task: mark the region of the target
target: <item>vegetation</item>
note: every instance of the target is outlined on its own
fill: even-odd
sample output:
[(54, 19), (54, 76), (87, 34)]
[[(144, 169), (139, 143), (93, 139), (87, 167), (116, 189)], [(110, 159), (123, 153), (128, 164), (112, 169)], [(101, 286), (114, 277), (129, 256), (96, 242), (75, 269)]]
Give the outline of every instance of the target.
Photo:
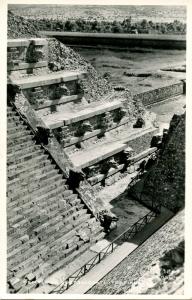
[(168, 23), (168, 22), (154, 22), (144, 19), (141, 21), (136, 22), (132, 22), (131, 16), (121, 21), (113, 20), (115, 21), (106, 21), (94, 19), (90, 21), (91, 20), (87, 20), (80, 18), (73, 20), (69, 19), (65, 21), (54, 18), (48, 19), (49, 18), (33, 19), (29, 20), (34, 24), (41, 30), (54, 30), (60, 31), (75, 32), (80, 31), (78, 32), (109, 33), (144, 33), (149, 34), (147, 33), (160, 34), (186, 34), (186, 24), (176, 20), (173, 22)]

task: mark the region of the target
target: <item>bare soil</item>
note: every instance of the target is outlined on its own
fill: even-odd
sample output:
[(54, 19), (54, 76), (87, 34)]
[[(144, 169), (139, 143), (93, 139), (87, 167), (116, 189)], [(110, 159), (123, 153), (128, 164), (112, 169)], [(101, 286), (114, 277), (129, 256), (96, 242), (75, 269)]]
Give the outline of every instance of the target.
[(114, 49), (88, 48), (84, 48), (76, 48), (75, 50), (93, 65), (100, 74), (103, 75), (108, 72), (110, 76), (108, 80), (115, 86), (121, 85), (130, 89), (131, 92), (136, 93), (143, 92), (152, 89), (171, 84), (185, 78), (185, 72), (164, 71), (161, 69), (168, 69), (176, 67), (177, 70), (185, 64), (185, 50), (169, 50), (133, 48), (134, 49)]

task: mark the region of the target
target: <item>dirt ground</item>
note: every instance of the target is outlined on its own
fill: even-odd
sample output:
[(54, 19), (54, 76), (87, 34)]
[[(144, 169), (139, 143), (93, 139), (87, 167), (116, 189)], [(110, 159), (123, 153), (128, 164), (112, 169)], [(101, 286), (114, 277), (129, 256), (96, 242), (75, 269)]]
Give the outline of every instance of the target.
[(147, 214), (149, 210), (131, 197), (127, 195), (127, 189), (128, 185), (131, 180), (131, 178), (135, 176), (137, 172), (130, 174), (118, 181), (114, 184), (105, 188), (99, 192), (98, 196), (102, 199), (105, 204), (106, 208), (119, 219), (117, 223), (117, 228), (112, 231), (109, 236), (105, 236), (107, 240), (111, 241), (114, 239), (131, 226), (141, 218)]
[(75, 48), (76, 51), (92, 64), (101, 75), (105, 74), (107, 71), (110, 75), (109, 80), (114, 86), (121, 85), (130, 89), (133, 93), (137, 93), (156, 88), (173, 83), (179, 79), (185, 79), (185, 73), (183, 72), (163, 71), (164, 68), (181, 67), (185, 64), (185, 50), (169, 50), (151, 49), (149, 48), (117, 49), (89, 48)]
[(185, 110), (184, 106), (185, 106), (186, 101), (186, 97), (185, 95), (181, 95), (179, 96), (171, 98), (168, 102), (167, 100), (158, 104), (154, 105), (148, 109), (153, 112), (156, 113), (157, 117), (157, 121), (161, 124), (168, 123), (170, 122), (173, 115), (174, 114), (183, 114)]

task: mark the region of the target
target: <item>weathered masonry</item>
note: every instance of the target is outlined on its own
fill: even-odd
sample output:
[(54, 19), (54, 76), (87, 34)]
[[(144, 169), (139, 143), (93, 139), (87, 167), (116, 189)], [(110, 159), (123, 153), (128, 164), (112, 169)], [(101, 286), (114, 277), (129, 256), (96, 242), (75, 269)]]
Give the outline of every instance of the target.
[(88, 249), (93, 244), (105, 235), (96, 214), (103, 209), (102, 204), (97, 202), (97, 190), (116, 181), (129, 173), (133, 172), (138, 165), (156, 151), (156, 145), (151, 146), (151, 138), (160, 131), (155, 121), (155, 115), (148, 113), (139, 103), (134, 101), (128, 91), (120, 92), (115, 92), (97, 102), (85, 98), (82, 80), (87, 80), (87, 71), (73, 70), (51, 71), (48, 64), (49, 45), (47, 39), (20, 39), (16, 40), (8, 40), (8, 91), (7, 128), (8, 132), (7, 145), (8, 182), (7, 186), (8, 244), (8, 280), (10, 292), (28, 293), (43, 282), (46, 277), (63, 266), (67, 266), (76, 257)]

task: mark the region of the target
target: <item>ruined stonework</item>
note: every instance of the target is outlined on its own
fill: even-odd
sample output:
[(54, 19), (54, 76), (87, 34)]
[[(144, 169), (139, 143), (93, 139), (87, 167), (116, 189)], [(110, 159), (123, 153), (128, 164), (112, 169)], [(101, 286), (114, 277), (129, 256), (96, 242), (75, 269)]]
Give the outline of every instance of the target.
[[(162, 153), (156, 165), (149, 174), (145, 183), (143, 192), (147, 194), (149, 192), (149, 195), (151, 196), (164, 206), (175, 212), (184, 206), (185, 194), (185, 114), (181, 115), (174, 115), (170, 124), (170, 128), (168, 132), (164, 137), (163, 142), (164, 142), (163, 147)], [(148, 191), (150, 188), (151, 192)]]
[(182, 94), (186, 91), (185, 90), (184, 82), (180, 81), (171, 85), (162, 87), (144, 92), (143, 93), (135, 94), (134, 97), (135, 100), (140, 100), (146, 106), (153, 105), (151, 104), (157, 103), (166, 99), (170, 97), (177, 96)]
[[(112, 215), (100, 193), (106, 192), (107, 188), (117, 188), (113, 184), (120, 180), (119, 185), (125, 180), (126, 185), (144, 164), (159, 152), (158, 143), (151, 143), (152, 138), (160, 132), (155, 114), (148, 112), (144, 106), (183, 92), (183, 82), (139, 95), (133, 96), (128, 89), (112, 88), (111, 84), (97, 73), (95, 69), (77, 53), (54, 38), (36, 38), (38, 34), (35, 28), (31, 28), (27, 21), (8, 13), (8, 34), (10, 39), (7, 46), (8, 50), (7, 160), (7, 273), (8, 292), (13, 293), (31, 293), (47, 284), (49, 292), (53, 287), (45, 281), (52, 274), (63, 269), (66, 277), (73, 274), (72, 270), (82, 254), (88, 261), (93, 247), (104, 238), (109, 231), (101, 220), (101, 216), (114, 221), (113, 226), (117, 225), (118, 218)], [(157, 165), (151, 172), (145, 188), (155, 186), (155, 197), (161, 204), (175, 212), (183, 206), (184, 192), (184, 116), (174, 116), (169, 131), (164, 131), (161, 153)], [(152, 261), (153, 251), (149, 252), (144, 247), (125, 268), (126, 264), (117, 271), (118, 279), (122, 279), (123, 289), (117, 289), (118, 293), (126, 292), (127, 285), (123, 280), (125, 269), (129, 271), (129, 288), (132, 278), (139, 278), (140, 263), (144, 265), (147, 260)], [(151, 220), (145, 213), (150, 212), (155, 218), (159, 213), (140, 205), (144, 222), (130, 229), (132, 237)], [(118, 208), (122, 214), (125, 223), (120, 225), (123, 231), (134, 214), (127, 206), (130, 200), (125, 191), (126, 205)], [(159, 241), (164, 243), (166, 239), (161, 231), (154, 244), (154, 255), (158, 255), (157, 246)], [(172, 221), (173, 227), (180, 226), (179, 216), (178, 222)], [(106, 281), (109, 285), (116, 276), (109, 277)], [(14, 30), (12, 20), (17, 23), (17, 31)], [(83, 269), (84, 274), (88, 271), (81, 261)], [(175, 247), (170, 238), (171, 248)], [(124, 218), (124, 210), (129, 217)], [(111, 289), (117, 288), (115, 282)], [(141, 211), (137, 211), (139, 219)], [(175, 144), (176, 136), (179, 141)], [(130, 204), (134, 207), (134, 200)], [(130, 264), (134, 267), (130, 271)], [(97, 286), (93, 291), (97, 291)]]

